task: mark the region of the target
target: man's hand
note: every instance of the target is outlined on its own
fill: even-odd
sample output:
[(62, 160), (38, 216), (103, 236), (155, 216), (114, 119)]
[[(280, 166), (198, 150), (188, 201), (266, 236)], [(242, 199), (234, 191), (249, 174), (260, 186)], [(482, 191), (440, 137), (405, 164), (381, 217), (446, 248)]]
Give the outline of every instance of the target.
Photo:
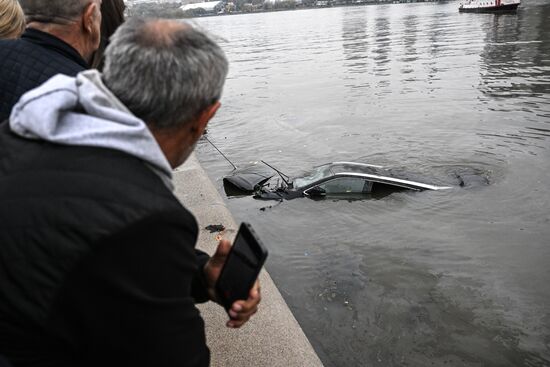
[[(238, 328), (245, 324), (256, 312), (261, 299), (259, 280), (257, 280), (249, 293), (249, 296), (247, 300), (241, 300), (234, 302), (229, 312), (231, 318), (226, 325), (232, 328)], [(210, 299), (218, 303), (220, 302), (216, 294), (215, 285), (231, 248), (231, 243), (226, 240), (221, 240), (215, 253), (206, 264), (204, 269), (208, 286), (208, 292)]]

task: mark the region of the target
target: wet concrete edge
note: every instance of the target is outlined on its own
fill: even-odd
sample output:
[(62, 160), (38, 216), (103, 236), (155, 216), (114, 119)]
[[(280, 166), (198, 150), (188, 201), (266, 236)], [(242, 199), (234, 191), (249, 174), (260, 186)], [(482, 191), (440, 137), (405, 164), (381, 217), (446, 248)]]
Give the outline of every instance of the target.
[[(268, 273), (264, 269), (260, 276), (262, 291), (262, 301), (259, 311), (251, 321), (241, 329), (236, 330), (227, 328), (225, 324), (228, 319), (223, 308), (210, 302), (199, 307), (206, 324), (207, 342), (211, 350), (213, 367), (220, 366), (228, 367), (235, 366), (322, 366), (321, 362)], [(212, 233), (204, 228), (209, 225), (223, 225), (226, 229), (221, 235), (232, 241), (238, 227), (215, 187), (199, 163), (195, 155), (192, 155), (185, 164), (174, 172), (175, 195), (197, 218), (200, 230), (198, 248), (212, 254), (217, 244), (218, 232)]]

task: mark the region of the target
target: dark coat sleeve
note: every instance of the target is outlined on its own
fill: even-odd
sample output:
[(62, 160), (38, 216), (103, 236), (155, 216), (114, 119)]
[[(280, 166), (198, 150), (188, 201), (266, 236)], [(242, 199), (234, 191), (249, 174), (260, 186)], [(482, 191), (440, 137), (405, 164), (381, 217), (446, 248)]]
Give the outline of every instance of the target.
[(200, 254), (202, 265), (199, 265), (194, 247), (197, 237), (196, 223), (189, 223), (189, 217), (177, 211), (151, 216), (96, 244), (90, 254), (82, 261), (61, 290), (52, 314), (51, 323), (54, 332), (64, 344), (71, 344), (76, 365), (96, 366), (100, 365), (176, 367), (209, 366), (209, 351), (206, 345), (203, 320), (195, 306), (192, 288), (197, 287), (204, 281), (197, 277), (197, 271), (201, 271), (207, 256)]
[(203, 270), (207, 262), (211, 257), (207, 254), (199, 250), (195, 250), (195, 254), (197, 259), (197, 264), (198, 268), (195, 274), (192, 285), (191, 293), (196, 303), (203, 303), (209, 301), (209, 296), (207, 290), (207, 284), (205, 274)]

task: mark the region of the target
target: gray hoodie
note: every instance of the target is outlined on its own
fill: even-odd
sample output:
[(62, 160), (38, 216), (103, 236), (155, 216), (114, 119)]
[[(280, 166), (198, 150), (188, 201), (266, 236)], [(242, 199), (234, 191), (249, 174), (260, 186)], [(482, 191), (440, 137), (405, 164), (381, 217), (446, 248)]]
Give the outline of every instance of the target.
[(11, 131), (25, 138), (43, 140), (58, 144), (109, 148), (124, 152), (140, 159), (159, 176), (168, 187), (173, 191), (172, 170), (165, 156), (145, 123), (130, 112), (102, 82), (100, 73), (94, 69), (79, 73), (75, 78), (62, 75), (55, 76), (39, 87), (24, 94), (13, 109), (9, 120)]

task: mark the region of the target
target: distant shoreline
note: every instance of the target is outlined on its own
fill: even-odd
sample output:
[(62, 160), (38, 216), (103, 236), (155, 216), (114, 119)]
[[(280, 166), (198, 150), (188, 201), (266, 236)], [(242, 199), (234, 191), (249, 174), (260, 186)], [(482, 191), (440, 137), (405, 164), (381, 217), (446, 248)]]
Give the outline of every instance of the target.
[(128, 12), (128, 16), (144, 16), (155, 17), (174, 18), (189, 19), (211, 17), (221, 16), (240, 15), (264, 13), (288, 11), (308, 10), (317, 9), (364, 6), (377, 5), (395, 5), (402, 4), (425, 3), (446, 3), (455, 0), (398, 0), (376, 1), (371, 1), (355, 0), (355, 3), (349, 3), (333, 4), (329, 6), (301, 6), (275, 8), (267, 9), (260, 7), (246, 11), (234, 11), (219, 13), (206, 13), (194, 15), (189, 15), (183, 14), (179, 8), (167, 9), (160, 9), (156, 7), (152, 7), (149, 9), (140, 9), (141, 4), (129, 7)]
[(245, 12), (241, 11), (231, 12), (220, 14), (208, 14), (196, 16), (188, 17), (184, 17), (188, 19), (222, 16), (239, 15), (256, 14), (260, 13), (283, 12), (288, 11), (311, 10), (332, 8), (351, 7), (361, 6), (382, 5), (398, 5), (402, 4), (425, 3), (445, 3), (450, 2), (455, 0), (418, 0), (408, 1), (393, 1), (365, 2), (349, 4), (340, 4), (328, 6), (298, 6), (294, 8), (263, 9), (253, 11)]

